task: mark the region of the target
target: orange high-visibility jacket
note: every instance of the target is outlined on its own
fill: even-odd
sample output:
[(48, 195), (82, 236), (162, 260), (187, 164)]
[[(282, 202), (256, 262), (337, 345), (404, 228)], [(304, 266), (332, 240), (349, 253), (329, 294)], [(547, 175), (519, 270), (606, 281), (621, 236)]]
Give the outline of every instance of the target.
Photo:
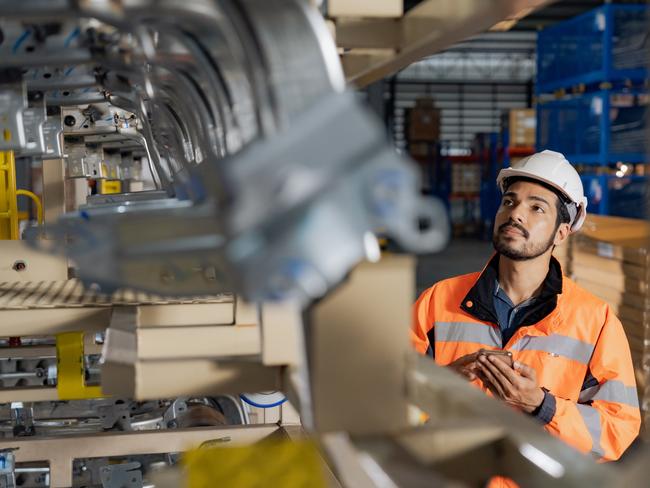
[[(637, 436), (640, 428), (640, 414), (635, 379), (629, 347), (622, 325), (608, 305), (562, 275), (559, 263), (553, 258), (538, 301), (540, 305), (525, 316), (520, 327), (504, 346), (494, 310), (492, 293), (498, 274), (499, 255), (495, 255), (483, 271), (444, 280), (423, 292), (414, 307), (414, 322), (411, 335), (414, 346), (422, 354), (433, 352), (436, 363), (446, 365), (461, 357), (482, 349), (503, 349), (511, 351), (514, 359), (535, 368), (540, 386), (554, 396), (555, 410), (545, 429), (581, 451), (593, 453), (600, 460), (617, 460)], [(484, 388), (480, 380), (475, 380), (474, 385)]]

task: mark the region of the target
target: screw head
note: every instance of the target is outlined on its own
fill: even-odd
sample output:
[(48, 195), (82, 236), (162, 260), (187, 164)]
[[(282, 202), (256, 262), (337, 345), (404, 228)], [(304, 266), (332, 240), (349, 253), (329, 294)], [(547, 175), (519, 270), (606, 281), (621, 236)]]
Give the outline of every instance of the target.
[(24, 271), (27, 267), (27, 265), (25, 261), (19, 260), (13, 263), (12, 269), (19, 272), (22, 271)]

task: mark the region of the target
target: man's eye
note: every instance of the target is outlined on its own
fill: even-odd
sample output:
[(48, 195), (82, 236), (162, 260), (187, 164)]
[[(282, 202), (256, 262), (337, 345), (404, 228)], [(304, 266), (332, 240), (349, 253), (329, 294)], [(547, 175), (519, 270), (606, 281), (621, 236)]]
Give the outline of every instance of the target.
[(512, 201), (508, 200), (504, 200), (503, 203), (504, 206), (510, 206), (512, 205)]
[(538, 213), (544, 213), (544, 209), (542, 207), (538, 206), (533, 206), (533, 210)]

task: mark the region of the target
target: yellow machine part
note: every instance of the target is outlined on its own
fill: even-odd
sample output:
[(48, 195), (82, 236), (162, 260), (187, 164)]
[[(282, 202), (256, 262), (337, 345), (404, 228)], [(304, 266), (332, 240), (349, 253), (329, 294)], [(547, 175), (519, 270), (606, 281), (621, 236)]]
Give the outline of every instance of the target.
[(97, 386), (87, 386), (85, 382), (84, 353), (84, 332), (59, 333), (56, 337), (57, 367), (57, 389), (59, 400), (91, 399), (103, 397), (101, 387)]
[(42, 225), (43, 221), (43, 210), (40, 198), (32, 192), (27, 190), (16, 189), (15, 159), (13, 151), (0, 151), (0, 240), (15, 240), (19, 239), (19, 221), (29, 219), (29, 214), (25, 212), (19, 212), (17, 206), (17, 196), (26, 196), (32, 200), (36, 206), (38, 222)]
[(269, 486), (300, 488), (325, 488), (326, 484), (322, 466), (322, 460), (314, 443), (309, 441), (267, 440), (248, 446), (199, 448), (187, 452), (182, 456), (187, 475), (187, 488), (211, 488), (217, 486), (227, 486), (241, 488), (259, 488)]
[(121, 193), (122, 187), (120, 180), (98, 180), (99, 186), (99, 194), (110, 194)]
[[(15, 191), (17, 196), (25, 196), (31, 199), (36, 206), (37, 214), (37, 220), (40, 226), (43, 224), (43, 208), (42, 203), (40, 199), (37, 195), (30, 191), (22, 189), (19, 189)], [(25, 212), (18, 212), (18, 220), (29, 220), (29, 213)], [(27, 214), (26, 216), (22, 214)]]
[(11, 239), (18, 239), (19, 235), (16, 184), (15, 163), (13, 151), (0, 151), (0, 239), (4, 240)]

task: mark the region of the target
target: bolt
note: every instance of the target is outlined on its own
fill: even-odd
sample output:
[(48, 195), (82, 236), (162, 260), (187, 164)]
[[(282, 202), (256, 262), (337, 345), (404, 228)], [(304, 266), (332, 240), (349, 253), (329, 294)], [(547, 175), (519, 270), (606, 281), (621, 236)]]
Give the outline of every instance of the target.
[(178, 424), (177, 423), (175, 420), (169, 420), (171, 421), (167, 422), (167, 427), (171, 429), (172, 428), (176, 428)]
[(15, 261), (12, 267), (14, 270), (19, 272), (25, 270), (27, 266), (25, 262), (26, 261), (19, 260), (17, 261)]
[(74, 127), (76, 124), (76, 119), (75, 117), (71, 115), (68, 115), (64, 117), (64, 124), (69, 127)]

